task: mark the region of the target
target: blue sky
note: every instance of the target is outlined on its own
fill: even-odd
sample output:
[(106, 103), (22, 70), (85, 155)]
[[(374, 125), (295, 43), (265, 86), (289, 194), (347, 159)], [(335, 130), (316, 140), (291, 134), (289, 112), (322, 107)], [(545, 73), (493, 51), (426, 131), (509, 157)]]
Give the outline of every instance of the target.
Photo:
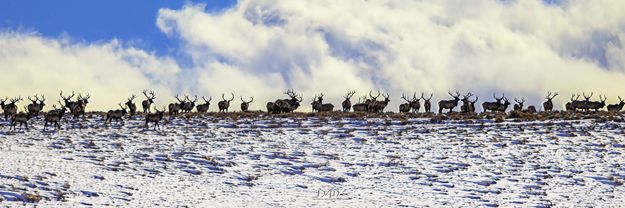
[(191, 3), (201, 3), (206, 4), (206, 11), (218, 11), (236, 4), (236, 0), (179, 1), (167, 0), (134, 1), (122, 0), (93, 1), (77, 0), (63, 0), (59, 1), (39, 0), (20, 0), (18, 1), (4, 1), (0, 7), (0, 27), (4, 30), (18, 30), (35, 31), (45, 37), (55, 38), (66, 35), (75, 40), (90, 42), (108, 41), (115, 38), (147, 50), (162, 54), (169, 53), (177, 47), (176, 40), (165, 36), (155, 25), (159, 8), (181, 9), (184, 4)]

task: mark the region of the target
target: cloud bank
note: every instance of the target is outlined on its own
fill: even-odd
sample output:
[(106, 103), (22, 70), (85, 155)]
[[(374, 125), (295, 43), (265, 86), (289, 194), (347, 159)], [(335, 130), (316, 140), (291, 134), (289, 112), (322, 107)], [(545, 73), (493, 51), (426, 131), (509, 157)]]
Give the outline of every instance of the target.
[(58, 98), (58, 89), (90, 91), (95, 108), (111, 109), (126, 96), (146, 88), (158, 91), (160, 103), (172, 102), (174, 93), (187, 93), (217, 97), (224, 93), (234, 92), (238, 96), (255, 97), (252, 109), (263, 109), (266, 102), (283, 96), (282, 92), (290, 87), (305, 94), (307, 106), (301, 110), (309, 110), (310, 96), (323, 91), (327, 101), (339, 105), (346, 90), (355, 90), (361, 95), (367, 94), (370, 89), (390, 92), (392, 101), (387, 109), (396, 111), (402, 92), (435, 92), (435, 100), (448, 98), (446, 91), (471, 91), (479, 95), (481, 101), (491, 100), (491, 92), (504, 93), (510, 97), (525, 97), (530, 105), (539, 105), (548, 90), (561, 93), (555, 100), (559, 110), (573, 92), (592, 92), (606, 94), (613, 103), (618, 95), (625, 96), (625, 1), (603, 0), (592, 1), (572, 0), (549, 3), (541, 1), (506, 1), (484, 0), (467, 1), (359, 0), (331, 1), (293, 1), (281, 0), (253, 1), (241, 0), (233, 7), (217, 12), (207, 12), (202, 4), (190, 4), (180, 9), (161, 9), (155, 24), (165, 35), (180, 41), (179, 52), (189, 59), (184, 66), (172, 56), (158, 56), (138, 48), (123, 45), (123, 39), (100, 43), (82, 43), (60, 38), (56, 39), (44, 38), (32, 33), (5, 32), (0, 35), (0, 68), (5, 74), (0, 77), (7, 95), (41, 93)]

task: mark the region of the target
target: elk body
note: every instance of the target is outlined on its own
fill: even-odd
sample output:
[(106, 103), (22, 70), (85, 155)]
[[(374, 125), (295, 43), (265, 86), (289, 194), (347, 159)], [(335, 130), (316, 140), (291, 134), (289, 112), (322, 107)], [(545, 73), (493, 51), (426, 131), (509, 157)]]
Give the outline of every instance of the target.
[(425, 112), (427, 113), (431, 112), (431, 100), (433, 96), (433, 93), (431, 93), (430, 97), (426, 99), (427, 98), (423, 97), (423, 92), (421, 97), (424, 101), (424, 104), (423, 104)]
[(133, 103), (133, 100), (137, 97), (134, 95), (132, 95), (125, 103), (129, 111), (131, 117), (135, 115), (136, 115), (137, 110), (137, 106)]
[(240, 108), (241, 106), (241, 111), (243, 112), (247, 112), (249, 108), (249, 104), (253, 102), (254, 101), (254, 97), (250, 97), (250, 101), (247, 101), (243, 100), (242, 96), (240, 97), (242, 104), (241, 102)]
[(196, 95), (194, 98), (194, 100), (189, 99), (189, 97), (187, 96), (185, 96), (185, 102), (181, 104), (180, 109), (181, 107), (182, 112), (187, 113), (191, 112), (195, 106), (195, 102), (196, 103), (198, 99)]
[(366, 99), (364, 103), (367, 105), (367, 111), (370, 112), (376, 112), (376, 103), (378, 102), (377, 99), (380, 95), (380, 93), (378, 90), (376, 96), (373, 96), (370, 91), (369, 95), (370, 99)]
[(197, 105), (196, 109), (198, 112), (202, 112), (203, 113), (208, 112), (210, 105), (210, 101), (212, 100), (212, 96), (211, 98), (210, 96), (208, 100), (204, 99), (206, 98), (204, 97), (201, 98), (206, 102), (203, 104)]
[(15, 130), (17, 124), (19, 123), (19, 127), (25, 126), (26, 130), (30, 129), (29, 128), (28, 126), (28, 122), (32, 117), (32, 115), (28, 112), (27, 108), (23, 109), (26, 111), (14, 114), (11, 115), (11, 122), (10, 124), (13, 130)]
[(222, 92), (222, 101), (220, 101), (218, 102), (219, 112), (228, 112), (229, 107), (230, 103), (234, 98), (234, 93), (231, 93), (231, 97), (232, 96), (230, 99), (226, 99), (224, 94)]
[(354, 112), (366, 112), (367, 110), (367, 104), (366, 104), (361, 100), (365, 100), (367, 99), (366, 95), (364, 98), (359, 98), (359, 102), (358, 103), (353, 105), (352, 107)]
[(384, 97), (384, 100), (380, 101), (374, 101), (373, 104), (373, 109), (371, 109), (372, 112), (377, 113), (382, 113), (384, 109), (388, 104), (390, 101), (389, 97), (390, 97), (388, 93), (384, 94), (382, 94), (382, 97)]
[(467, 95), (463, 95), (463, 98), (461, 100), (463, 104), (461, 106), (461, 112), (463, 113), (467, 113), (471, 112), (470, 110), (470, 106), (471, 104), (469, 100), (469, 98), (473, 96), (473, 94), (469, 92), (468, 91)]
[(107, 122), (110, 124), (112, 120), (119, 121), (120, 121), (122, 126), (124, 125), (123, 115), (124, 117), (127, 113), (127, 109), (123, 106), (120, 104), (118, 104), (121, 109), (117, 110), (111, 110), (107, 112), (106, 118), (104, 123), (106, 126)]
[(149, 113), (145, 115), (145, 123), (144, 128), (149, 128), (148, 124), (150, 123), (154, 123), (154, 129), (160, 129), (159, 124), (163, 118), (163, 117), (165, 113), (165, 108), (161, 111), (155, 108), (156, 113)]
[(618, 98), (620, 102), (617, 104), (613, 104), (607, 105), (607, 108), (609, 112), (620, 112), (625, 104), (625, 102), (620, 97), (620, 95)]
[(421, 106), (420, 103), (420, 99), (421, 101), (422, 97), (418, 98), (416, 96), (416, 92), (412, 94), (414, 95), (409, 103), (413, 114), (414, 113), (418, 113)]
[(65, 106), (64, 106), (59, 102), (61, 104), (61, 108), (59, 109), (58, 109), (54, 106), (53, 105), (54, 109), (49, 111), (44, 117), (44, 122), (45, 120), (44, 127), (44, 131), (45, 131), (49, 123), (51, 123), (54, 125), (55, 129), (60, 129), (60, 122), (66, 111)]
[(543, 107), (545, 111), (552, 111), (553, 109), (553, 101), (552, 103), (553, 98), (555, 98), (558, 94), (559, 93), (555, 92), (554, 91), (553, 96), (551, 92), (548, 92), (548, 95), (544, 98), (547, 100), (543, 103)]
[(298, 96), (292, 89), (288, 89), (284, 94), (288, 95), (291, 99), (279, 99), (274, 102), (268, 102), (266, 106), (268, 112), (276, 114), (292, 112), (298, 108), (299, 108), (300, 104), (303, 100), (302, 95)]
[(594, 94), (594, 92), (590, 92), (592, 93), (588, 96), (584, 93), (583, 92), (583, 96), (585, 100), (580, 103), (578, 108), (585, 112), (589, 111), (590, 109), (589, 103), (591, 102), (590, 99)]
[(181, 111), (181, 106), (185, 104), (185, 101), (179, 99), (178, 95), (176, 95), (175, 98), (177, 99), (178, 103), (171, 103), (168, 105), (169, 115), (171, 116), (175, 116), (179, 115), (180, 109)]
[(524, 103), (525, 101), (523, 97), (520, 101), (515, 98), (514, 97), (514, 101), (518, 104), (514, 104), (513, 106), (513, 110), (518, 111), (523, 111)]
[(475, 104), (478, 100), (478, 99), (477, 95), (473, 101), (470, 101), (469, 99), (469, 103), (468, 112), (471, 113), (475, 113), (476, 107), (475, 109)]
[(355, 94), (355, 91), (351, 91), (345, 96), (343, 96), (345, 99), (342, 103), (343, 112), (349, 112), (352, 106), (351, 99), (350, 101), (351, 97)]
[(599, 95), (600, 101), (588, 101), (586, 104), (586, 109), (590, 110), (594, 110), (595, 112), (605, 107), (605, 102), (607, 99), (607, 97), (605, 96)]
[[(319, 112), (323, 112), (332, 111), (335, 105), (327, 103), (325, 105), (323, 102), (323, 93), (321, 93), (320, 96), (315, 96), (315, 98), (311, 104), (313, 105), (313, 110), (317, 110)], [(316, 102), (315, 100), (316, 98)]]
[(497, 101), (493, 102), (483, 102), (482, 104), (483, 110), (484, 112), (491, 111), (499, 111), (500, 107), (504, 104), (501, 101), (505, 98), (505, 94), (501, 97), (497, 98), (493, 92), (493, 98)]
[(36, 94), (35, 96), (35, 100), (34, 100), (29, 97), (28, 98), (32, 103), (27, 106), (28, 110), (29, 113), (35, 117), (39, 115), (39, 114), (43, 109), (43, 108), (45, 105), (45, 97), (43, 94), (41, 99)]
[(10, 103), (9, 104), (5, 104), (6, 100), (8, 100), (8, 98), (3, 99), (5, 100), (0, 100), (0, 106), (2, 107), (5, 118), (5, 120), (7, 120), (13, 115), (17, 113), (17, 108), (16, 103), (22, 100), (22, 98), (21, 97), (17, 97), (9, 100)]
[(578, 108), (579, 108), (583, 105), (583, 101), (580, 101), (578, 100), (580, 96), (578, 93), (577, 97), (574, 93), (569, 100), (571, 101), (565, 104), (565, 109), (568, 111), (574, 111)]
[(78, 98), (75, 105), (70, 110), (74, 117), (74, 119), (79, 119), (80, 116), (83, 116), (83, 118), (85, 117), (86, 107), (89, 102), (88, 99), (90, 99), (90, 94), (87, 94), (87, 96), (83, 97), (79, 94)]
[(460, 100), (460, 94), (457, 90), (455, 95), (450, 92), (447, 93), (455, 99), (451, 100), (442, 100), (438, 102), (439, 112), (439, 114), (443, 112), (444, 109), (449, 109), (449, 112), (450, 114), (457, 105)]
[(405, 96), (402, 92), (402, 94), (401, 98), (406, 101), (406, 103), (400, 104), (399, 107), (399, 112), (403, 113), (407, 113), (410, 112), (411, 108), (412, 108), (410, 104), (411, 102), (411, 100), (405, 97)]
[(150, 91), (148, 96), (147, 90), (144, 90), (143, 93), (146, 98), (146, 100), (143, 100), (142, 103), (143, 112), (145, 113), (149, 113), (150, 112), (150, 108), (151, 106), (154, 102), (155, 96), (153, 91)]

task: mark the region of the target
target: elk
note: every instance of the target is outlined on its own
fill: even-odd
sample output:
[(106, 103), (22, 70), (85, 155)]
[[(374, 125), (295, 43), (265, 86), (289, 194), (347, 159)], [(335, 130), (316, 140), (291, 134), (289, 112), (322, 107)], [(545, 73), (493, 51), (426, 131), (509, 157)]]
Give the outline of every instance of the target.
[(353, 105), (352, 107), (354, 112), (366, 112), (367, 110), (367, 106), (366, 104), (362, 102), (362, 100), (366, 100), (367, 98), (365, 95), (363, 98), (359, 98), (359, 102), (358, 103)]
[(422, 92), (421, 97), (424, 101), (424, 108), (426, 113), (429, 113), (431, 109), (431, 103), (430, 99), (431, 100), (433, 96), (433, 93), (431, 93), (430, 97), (426, 99), (423, 95), (423, 94)]
[(323, 101), (323, 94), (322, 92), (318, 98), (318, 104), (317, 102), (318, 107), (318, 111), (323, 112), (332, 111), (334, 107), (334, 105), (329, 103), (324, 104)]
[(64, 100), (64, 104), (63, 106), (69, 110), (71, 113), (72, 109), (79, 103), (76, 101), (71, 101), (71, 100), (75, 95), (73, 91), (71, 95), (66, 97), (64, 96), (63, 95), (61, 90), (60, 95), (60, 97)]
[(61, 127), (59, 123), (64, 115), (66, 110), (62, 103), (59, 100), (59, 103), (61, 106), (60, 110), (59, 108), (58, 110), (54, 104), (53, 107), (54, 109), (49, 111), (44, 117), (45, 124), (44, 125), (44, 132), (49, 123), (51, 123), (54, 125), (55, 129), (60, 129), (60, 127)]
[(568, 111), (574, 111), (583, 104), (583, 101), (580, 101), (578, 100), (580, 96), (578, 93), (577, 96), (574, 94), (573, 93), (570, 99), (571, 102), (566, 103), (565, 105), (565, 109)]
[(559, 93), (555, 92), (554, 91), (553, 96), (551, 92), (548, 92), (548, 95), (544, 98), (547, 99), (543, 104), (544, 111), (552, 111), (553, 109), (553, 104), (552, 99), (556, 97), (558, 94)]
[(505, 94), (501, 95), (503, 96), (499, 98), (496, 97), (494, 93), (493, 94), (493, 98), (497, 101), (493, 102), (483, 102), (482, 107), (483, 107), (483, 111), (486, 112), (490, 110), (491, 111), (498, 111), (499, 107), (504, 104), (501, 101), (505, 98)]
[(254, 101), (254, 97), (250, 97), (250, 101), (247, 101), (243, 100), (242, 95), (240, 98), (242, 102), (240, 106), (241, 107), (241, 111), (243, 112), (247, 112), (249, 108), (249, 104), (253, 102)]
[(142, 101), (143, 112), (145, 113), (149, 113), (150, 111), (150, 107), (154, 102), (155, 96), (153, 91), (150, 91), (148, 96), (147, 90), (143, 90), (143, 94), (146, 98), (147, 99)]
[(588, 96), (587, 97), (585, 93), (583, 93), (583, 98), (584, 96), (585, 101), (582, 101), (581, 105), (577, 108), (579, 108), (583, 111), (585, 111), (583, 112), (589, 111), (590, 107), (589, 106), (590, 101), (591, 103), (590, 99), (594, 94), (594, 92), (590, 92), (592, 93)]
[(124, 117), (127, 113), (127, 109), (123, 106), (120, 104), (118, 104), (121, 109), (117, 110), (109, 110), (107, 113), (106, 118), (104, 123), (106, 126), (107, 122), (110, 124), (112, 120), (121, 121), (121, 125), (123, 126), (124, 124), (123, 115)]
[(346, 96), (342, 96), (346, 99), (342, 102), (343, 112), (349, 112), (352, 106), (351, 101), (350, 102), (351, 97), (355, 94), (355, 91), (349, 91), (347, 95)]
[(203, 104), (197, 105), (196, 109), (197, 109), (198, 112), (202, 112), (204, 113), (208, 111), (210, 104), (211, 99), (212, 101), (212, 97), (209, 97), (208, 101), (207, 99), (206, 101), (205, 97), (202, 97), (202, 99), (206, 102)]
[(220, 101), (218, 102), (219, 112), (228, 112), (228, 110), (230, 103), (234, 98), (234, 93), (231, 93), (232, 96), (231, 99), (226, 99), (224, 94), (222, 92), (222, 101)]
[(595, 111), (595, 112), (605, 107), (605, 102), (607, 99), (608, 98), (604, 95), (599, 95), (600, 101), (588, 101), (585, 107), (590, 110), (591, 109)]
[(76, 103), (73, 107), (74, 108), (70, 108), (71, 113), (73, 114), (75, 119), (78, 119), (82, 114), (83, 118), (84, 118), (86, 110), (86, 106), (88, 103), (88, 99), (90, 98), (90, 94), (87, 94), (87, 96), (83, 97), (79, 94)]
[(29, 129), (28, 125), (28, 121), (31, 119), (32, 115), (29, 113), (27, 108), (25, 106), (24, 108), (24, 112), (16, 113), (11, 115), (11, 122), (10, 124), (13, 130), (15, 131), (16, 125), (18, 122), (20, 128), (24, 125), (27, 131)]
[(413, 96), (411, 102), (409, 102), (410, 106), (412, 110), (412, 113), (418, 113), (419, 110), (421, 106), (420, 107), (420, 102), (421, 98), (417, 98), (416, 96), (416, 92), (412, 94), (414, 95)]
[(470, 105), (469, 103), (469, 107), (468, 112), (471, 113), (475, 113), (475, 104), (478, 100), (478, 99), (477, 95), (473, 101), (469, 101)]
[(532, 114), (537, 112), (537, 110), (535, 106), (531, 105), (529, 106), (528, 106), (526, 110), (523, 111), (527, 113), (532, 113)]
[(182, 100), (180, 100), (178, 95), (175, 96), (175, 97), (179, 103), (171, 103), (168, 105), (169, 115), (171, 116), (175, 116), (179, 115), (180, 109), (181, 111), (181, 106), (186, 103)]
[(134, 95), (132, 95), (125, 104), (129, 110), (130, 116), (131, 117), (135, 115), (136, 113), (137, 108), (135, 104), (134, 105), (133, 100), (137, 97)]
[(318, 97), (316, 94), (312, 100), (311, 98), (311, 103), (310, 103), (312, 108), (312, 112), (320, 112), (320, 107), (318, 99)]
[(303, 95), (298, 96), (292, 89), (288, 89), (284, 94), (288, 95), (291, 99), (279, 99), (274, 102), (268, 102), (266, 106), (269, 113), (281, 113), (286, 112), (284, 113), (292, 112), (298, 108), (303, 100)]
[(165, 113), (165, 108), (164, 106), (162, 111), (159, 111), (155, 106), (155, 113), (149, 113), (145, 115), (145, 123), (144, 127), (145, 129), (149, 128), (148, 125), (148, 123), (154, 123), (154, 129), (160, 129), (159, 124), (160, 121), (162, 120)]
[(461, 100), (463, 104), (461, 106), (461, 112), (464, 113), (469, 113), (470, 111), (470, 103), (469, 98), (474, 95), (468, 91), (467, 95), (463, 95), (463, 98)]
[(518, 111), (523, 111), (524, 103), (525, 101), (523, 97), (520, 101), (515, 98), (514, 97), (514, 101), (518, 104), (514, 104), (513, 106), (513, 110)]
[(401, 98), (407, 102), (399, 105), (399, 112), (403, 113), (407, 113), (410, 112), (411, 108), (412, 108), (410, 104), (412, 100), (409, 99), (405, 97), (404, 93), (403, 92)]
[(374, 96), (370, 93), (373, 91), (370, 91), (369, 95), (371, 99), (367, 99), (366, 98), (365, 103), (367, 106), (367, 111), (370, 112), (376, 112), (377, 108), (376, 107), (377, 99), (380, 95), (379, 89), (376, 96)]
[[(17, 108), (16, 103), (22, 100), (22, 98), (20, 97), (18, 97), (10, 99), (10, 101), (8, 97), (3, 100), (1, 100), (0, 105), (2, 108), (4, 112), (5, 119), (7, 120), (13, 115), (17, 113)], [(6, 100), (9, 100), (10, 104), (5, 104)]]
[(504, 94), (504, 103), (502, 103), (502, 104), (498, 106), (497, 111), (504, 112), (505, 112), (510, 104), (511, 104), (507, 98), (506, 99)]
[(451, 113), (456, 106), (457, 106), (460, 99), (460, 94), (457, 90), (455, 95), (450, 92), (447, 93), (454, 98), (452, 99), (454, 100), (442, 100), (438, 102), (439, 111), (439, 115), (445, 109), (449, 109), (449, 113)]
[(189, 99), (188, 96), (185, 95), (185, 101), (182, 105), (181, 103), (181, 109), (182, 111), (187, 113), (192, 111), (192, 110), (195, 106), (195, 101), (196, 103), (198, 99), (196, 95), (194, 99), (194, 100)]
[(27, 106), (28, 110), (29, 113), (35, 117), (38, 116), (41, 111), (45, 105), (45, 96), (42, 95), (41, 101), (40, 99), (36, 94), (35, 96), (35, 100), (31, 99), (30, 96), (28, 98), (32, 103)]
[(618, 96), (618, 98), (620, 102), (617, 104), (613, 104), (607, 105), (607, 108), (609, 112), (620, 112), (625, 104), (624, 100), (619, 97), (621, 96)]

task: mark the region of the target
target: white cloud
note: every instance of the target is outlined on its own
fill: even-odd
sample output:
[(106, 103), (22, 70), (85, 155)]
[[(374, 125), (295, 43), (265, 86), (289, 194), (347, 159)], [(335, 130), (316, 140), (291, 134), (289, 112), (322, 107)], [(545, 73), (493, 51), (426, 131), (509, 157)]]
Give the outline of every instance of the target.
[[(373, 88), (391, 92), (392, 102), (387, 110), (397, 110), (401, 92), (435, 91), (435, 99), (447, 99), (447, 90), (474, 91), (482, 101), (489, 99), (492, 92), (505, 92), (510, 96), (525, 96), (529, 104), (539, 105), (546, 91), (559, 91), (561, 95), (556, 100), (560, 106), (567, 101), (570, 93), (583, 91), (607, 94), (613, 103), (618, 95), (625, 96), (625, 1), (599, 0), (595, 1), (569, 0), (557, 5), (545, 4), (540, 0), (517, 1), (478, 0), (472, 1), (351, 0), (337, 1), (302, 1), (280, 0), (256, 1), (241, 0), (232, 8), (215, 13), (206, 12), (203, 6), (192, 4), (176, 10), (160, 9), (156, 24), (167, 36), (181, 40), (180, 51), (191, 58), (193, 65), (184, 69), (168, 56), (160, 57), (136, 48), (123, 46), (117, 41), (96, 44), (67, 42), (21, 33), (4, 33), (0, 38), (0, 70), (24, 69), (24, 71), (0, 78), (13, 86), (7, 93), (28, 94), (52, 86), (65, 89), (91, 89), (92, 94), (98, 93), (103, 108), (110, 106), (130, 89), (138, 90), (144, 88), (158, 89), (164, 102), (170, 102), (172, 93), (187, 92), (216, 97), (232, 91), (239, 96), (255, 96), (254, 109), (263, 109), (265, 102), (281, 97), (286, 88), (292, 87), (308, 96), (304, 110), (309, 110), (309, 97), (323, 91), (327, 100), (338, 106), (347, 90), (357, 90), (361, 96)], [(38, 82), (33, 87), (24, 82)]]

